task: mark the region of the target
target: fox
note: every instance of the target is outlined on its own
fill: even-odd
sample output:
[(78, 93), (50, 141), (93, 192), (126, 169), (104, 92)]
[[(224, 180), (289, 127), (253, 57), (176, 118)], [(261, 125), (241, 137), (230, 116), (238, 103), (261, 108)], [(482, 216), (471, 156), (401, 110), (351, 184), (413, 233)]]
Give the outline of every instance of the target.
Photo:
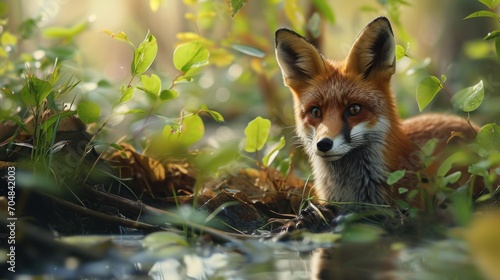
[[(389, 20), (382, 16), (371, 21), (356, 38), (344, 60), (340, 61), (325, 58), (315, 46), (302, 36), (287, 28), (279, 28), (275, 34), (275, 53), (285, 86), (289, 88), (292, 94), (296, 133), (309, 159), (314, 179), (313, 188), (316, 196), (320, 202), (335, 202), (377, 205), (394, 205), (396, 200), (406, 198), (397, 190), (401, 187), (411, 190), (428, 184), (440, 163), (424, 166), (421, 155), (421, 148), (433, 138), (437, 141), (435, 151), (442, 151), (450, 141), (473, 141), (479, 129), (477, 125), (459, 116), (439, 113), (426, 113), (404, 120), (399, 115), (395, 96), (391, 88), (391, 79), (396, 69), (395, 44), (394, 34)], [(406, 170), (405, 175), (392, 186), (387, 183), (388, 174), (398, 170)], [(416, 197), (411, 203), (417, 205), (423, 203)], [(467, 180), (465, 175), (461, 180)]]

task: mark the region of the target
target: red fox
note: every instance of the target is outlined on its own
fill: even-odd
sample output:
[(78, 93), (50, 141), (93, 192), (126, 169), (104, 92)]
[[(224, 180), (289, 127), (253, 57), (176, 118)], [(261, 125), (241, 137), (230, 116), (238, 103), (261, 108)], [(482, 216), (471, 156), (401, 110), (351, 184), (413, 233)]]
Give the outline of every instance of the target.
[[(438, 139), (436, 151), (442, 150), (452, 136), (459, 134), (468, 141), (474, 139), (479, 127), (457, 116), (437, 114), (425, 114), (402, 121), (398, 115), (396, 101), (390, 87), (390, 81), (396, 67), (394, 35), (389, 20), (380, 16), (368, 24), (356, 39), (344, 61), (338, 62), (327, 59), (310, 43), (304, 38), (291, 30), (283, 28), (276, 31), (275, 43), (277, 60), (282, 72), (285, 85), (289, 87), (293, 96), (296, 127), (296, 131), (304, 146), (311, 163), (314, 179), (314, 189), (319, 200), (330, 202), (347, 202), (394, 205), (395, 199), (402, 198), (398, 191), (400, 186), (411, 190), (427, 182), (426, 175), (431, 178), (439, 165), (429, 166), (424, 169), (420, 157), (420, 149), (430, 139)], [(402, 169), (406, 170), (405, 176), (393, 186), (389, 186), (386, 181), (389, 173)], [(424, 176), (416, 175), (420, 170)]]

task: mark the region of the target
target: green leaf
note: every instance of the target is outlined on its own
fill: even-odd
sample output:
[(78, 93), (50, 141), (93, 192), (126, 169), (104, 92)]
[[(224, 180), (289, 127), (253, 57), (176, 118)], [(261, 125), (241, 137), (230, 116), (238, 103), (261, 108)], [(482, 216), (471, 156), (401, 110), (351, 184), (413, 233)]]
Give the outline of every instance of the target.
[(232, 47), (234, 49), (242, 53), (252, 56), (256, 57), (261, 58), (265, 56), (265, 53), (262, 51), (252, 47), (248, 46), (241, 45), (237, 44), (233, 44)]
[(98, 103), (90, 101), (83, 101), (78, 104), (77, 111), (79, 117), (83, 123), (88, 124), (93, 123), (97, 121), (100, 115), (101, 111)]
[(406, 53), (406, 51), (404, 47), (400, 45), (396, 45), (395, 54), (396, 52), (396, 60), (398, 61), (404, 57), (405, 57)]
[(134, 92), (134, 87), (127, 87), (124, 85), (122, 85), (121, 90), (121, 98), (120, 96), (119, 104), (125, 103), (129, 101), (133, 98)]
[(293, 155), (288, 156), (290, 157), (285, 158), (279, 162), (276, 168), (283, 176), (283, 177), (287, 177), (292, 170), (293, 164), (292, 159)]
[(407, 193), (409, 190), (409, 189), (403, 187), (399, 187), (401, 188), (398, 188), (398, 193), (401, 194)]
[(476, 110), (480, 106), (483, 101), (484, 97), (484, 87), (482, 79), (480, 82), (475, 85), (461, 90), (454, 95), (451, 100), (453, 106), (462, 110), (465, 112), (470, 112)]
[(491, 167), (489, 162), (488, 160), (485, 160), (469, 165), (468, 170), (469, 173), (476, 175), (485, 177), (488, 176), (488, 169)]
[(199, 42), (190, 42), (185, 44), (180, 45), (174, 50), (173, 57), (173, 61), (175, 68), (184, 73), (187, 73), (189, 70), (198, 68), (207, 65), (210, 53), (209, 52), (205, 45)]
[(125, 152), (124, 148), (120, 145), (116, 143), (109, 143), (110, 147), (112, 147), (116, 149), (120, 152), (120, 154), (123, 159), (127, 159), (128, 157), (126, 153)]
[(313, 0), (313, 2), (317, 9), (323, 16), (326, 20), (330, 22), (330, 24), (334, 24), (335, 20), (335, 16), (330, 6), (326, 0)]
[(466, 42), (463, 47), (464, 51), (463, 51), (466, 56), (472, 59), (482, 59), (490, 55), (491, 51), (491, 43), (487, 41), (481, 40), (473, 40)]
[(451, 169), (454, 164), (464, 165), (468, 164), (470, 157), (466, 152), (462, 151), (458, 151), (453, 154), (444, 160), (439, 167), (437, 172), (437, 176), (440, 177), (444, 177)]
[(148, 33), (144, 41), (140, 44), (138, 48), (134, 50), (134, 56), (131, 67), (131, 72), (133, 76), (142, 74), (149, 69), (153, 62), (157, 54), (158, 48), (157, 42), (155, 37)]
[(433, 138), (429, 140), (422, 146), (421, 150), (424, 156), (428, 157), (429, 156), (433, 155), (436, 147), (439, 142), (437, 138)]
[(201, 106), (200, 110), (206, 112), (210, 114), (215, 121), (220, 122), (224, 122), (224, 118), (223, 117), (219, 112), (212, 110), (211, 110), (205, 105), (201, 105)]
[(244, 150), (249, 153), (256, 152), (262, 149), (266, 142), (270, 131), (271, 125), (271, 121), (263, 118), (260, 116), (249, 122), (247, 126), (244, 131), (246, 137), (245, 140)]
[(272, 163), (281, 149), (285, 146), (286, 142), (284, 136), (282, 136), (279, 141), (268, 154), (263, 157), (262, 161), (263, 163), (266, 167), (272, 164)]
[(0, 38), (0, 42), (2, 46), (12, 45), (16, 45), (18, 40), (16, 39), (18, 38), (9, 32), (8, 31), (4, 31), (1, 36)]
[(116, 34), (112, 32), (109, 30), (102, 30), (101, 32), (106, 34), (110, 36), (111, 38), (116, 40), (125, 42), (129, 44), (133, 47), (135, 48), (134, 44), (130, 41), (127, 35), (122, 31), (121, 31)]
[(496, 125), (495, 123), (491, 123), (483, 126), (478, 133), (477, 137), (476, 135), (476, 140), (478, 144), (487, 150), (499, 150), (500, 148), (500, 126)]
[(462, 174), (462, 172), (461, 171), (457, 171), (445, 177), (443, 182), (444, 186), (445, 186), (456, 183), (460, 178)]
[(495, 13), (490, 11), (482, 10), (484, 11), (479, 11), (472, 13), (463, 19), (466, 19), (482, 17), (487, 17), (496, 18), (496, 20), (499, 16)]
[(446, 82), (447, 78), (443, 73), (440, 78), (441, 79), (441, 83), (444, 84)]
[(397, 170), (389, 174), (387, 178), (387, 183), (388, 185), (392, 185), (396, 183), (402, 178), (405, 176), (406, 170), (402, 169), (404, 170)]
[(161, 91), (161, 87), (162, 87), (160, 78), (157, 75), (153, 74), (150, 77), (146, 75), (141, 75), (140, 78), (143, 87), (138, 88), (150, 94), (158, 97), (159, 96)]
[(41, 105), (44, 100), (48, 97), (52, 90), (52, 85), (46, 81), (39, 79), (34, 76), (29, 76), (26, 83), (21, 91), (21, 95), (24, 102), (27, 106), (37, 106)]
[(174, 80), (174, 84), (183, 83), (188, 83), (193, 81), (193, 78), (189, 76), (181, 76), (179, 77), (178, 77)]
[(499, 3), (500, 5), (500, 0), (479, 0), (479, 2), (483, 3), (485, 5), (490, 9), (494, 9)]
[(187, 246), (188, 242), (185, 237), (176, 233), (172, 232), (156, 232), (147, 235), (142, 241), (143, 246), (150, 251), (156, 251), (165, 247), (175, 245)]
[(247, 2), (247, 0), (230, 0), (228, 1), (230, 6), (231, 12), (231, 17), (234, 17), (243, 7)]
[(110, 143), (110, 145), (109, 143), (110, 147), (112, 147), (120, 151), (125, 151), (124, 148), (120, 145), (116, 143)]
[(162, 101), (174, 99), (178, 97), (179, 95), (178, 91), (177, 91), (174, 89), (170, 89), (168, 90), (164, 90), (160, 92), (160, 100), (164, 100)]
[(199, 141), (203, 137), (204, 133), (204, 125), (202, 120), (198, 114), (193, 114), (182, 119), (181, 125), (177, 128), (170, 125), (166, 125), (163, 130), (162, 135), (166, 141), (165, 145), (170, 145), (176, 147), (186, 148), (194, 144)]
[(475, 203), (484, 202), (491, 199), (493, 196), (493, 194), (491, 193), (486, 193), (488, 194), (484, 194), (479, 197), (473, 201), (475, 201)]
[(425, 78), (418, 84), (416, 97), (418, 106), (420, 111), (423, 111), (428, 104), (432, 101), (438, 92), (442, 89), (442, 85), (440, 81), (437, 77), (433, 76), (429, 76)]
[(494, 38), (498, 38), (500, 35), (500, 30), (495, 30), (491, 32), (487, 34), (487, 36), (482, 39), (486, 40), (489, 40)]
[(62, 39), (71, 40), (77, 35), (81, 33), (87, 29), (89, 25), (89, 21), (87, 20), (83, 22), (75, 25), (69, 28), (61, 27), (49, 27), (44, 29), (43, 31), (43, 35), (48, 38), (58, 38)]

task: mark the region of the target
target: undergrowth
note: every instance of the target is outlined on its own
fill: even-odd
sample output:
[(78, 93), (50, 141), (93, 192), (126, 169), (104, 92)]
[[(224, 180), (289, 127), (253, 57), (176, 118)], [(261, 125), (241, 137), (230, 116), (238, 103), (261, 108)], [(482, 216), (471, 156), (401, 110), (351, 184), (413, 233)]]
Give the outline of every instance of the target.
[[(206, 95), (204, 101), (188, 102), (191, 93), (195, 97), (206, 90), (200, 86), (199, 80), (237, 66), (245, 69), (229, 88), (249, 87), (252, 94), (260, 90), (266, 93), (265, 84), (279, 78), (274, 58), (273, 43), (245, 27), (253, 19), (241, 11), (247, 1), (230, 1), (223, 7), (206, 2), (185, 1), (188, 11), (184, 18), (193, 24), (193, 30), (176, 34), (178, 39), (172, 58), (173, 68), (177, 71), (173, 76), (155, 70), (156, 57), (160, 50), (155, 35), (144, 29), (144, 38), (140, 43), (132, 42), (125, 31), (101, 30), (107, 40), (118, 40), (130, 46), (130, 56), (123, 61), (131, 60), (129, 77), (116, 85), (102, 76), (89, 80), (71, 70), (83, 45), (78, 45), (74, 39), (83, 33), (91, 31), (92, 21), (86, 20), (69, 27), (39, 27), (42, 18), (29, 18), (17, 27), (8, 26), (8, 18), (1, 19), (0, 52), (0, 123), (16, 123), (16, 131), (13, 135), (29, 135), (21, 142), (15, 137), (2, 138), (2, 160), (9, 160), (21, 148), (29, 148), (27, 160), (35, 172), (43, 174), (58, 184), (67, 186), (80, 170), (83, 160), (96, 150), (118, 150), (126, 157), (121, 142), (130, 143), (141, 153), (161, 161), (186, 160), (197, 169), (195, 197), (209, 178), (221, 176), (222, 172), (235, 167), (248, 166), (263, 171), (278, 170), (284, 179), (293, 171), (307, 175), (299, 149), (295, 150), (291, 136), (278, 126), (280, 115), (264, 118), (250, 111), (244, 112), (245, 120), (252, 119), (244, 129), (236, 128), (236, 139), (223, 140), (211, 145), (207, 139), (207, 131), (226, 121), (223, 113), (211, 107), (231, 106), (216, 104)], [(500, 127), (493, 122), (482, 126), (474, 143), (469, 145), (469, 150), (479, 158), (469, 164), (467, 174), (449, 172), (452, 165), (463, 161), (467, 155), (463, 150), (453, 154), (443, 162), (439, 169), (437, 178), (432, 178), (433, 188), (441, 200), (452, 198), (454, 219), (458, 224), (468, 224), (473, 210), (471, 194), (468, 190), (478, 180), (485, 181), (486, 191), (476, 202), (485, 201), (498, 194), (497, 178), (500, 173)], [(495, 90), (490, 87), (492, 82), (478, 76), (476, 83), (454, 92), (448, 87), (446, 73), (431, 74), (432, 62), (412, 57), (410, 48), (398, 45), (396, 49), (397, 60), (411, 66), (405, 71), (421, 79), (416, 88), (416, 103), (421, 112), (440, 94), (451, 95), (450, 108), (461, 113), (468, 119)], [(283, 9), (287, 25), (291, 25), (297, 32), (311, 34), (313, 39), (322, 35), (322, 23), (336, 25), (334, 12), (325, 1), (316, 1), (308, 7), (301, 7), (297, 1), (266, 1), (264, 5), (268, 10)], [(61, 178), (61, 173), (53, 161), (54, 155), (68, 144), (67, 140), (58, 141), (57, 137), (62, 121), (77, 117), (91, 134), (90, 141), (86, 142), (73, 171)], [(408, 4), (404, 1), (375, 1), (374, 7), (362, 7), (364, 12), (376, 11), (389, 14), (401, 34), (406, 34), (400, 20), (400, 8)], [(230, 31), (222, 38), (209, 38), (204, 31), (213, 29), (221, 13), (230, 18)], [(491, 59), (492, 51), (482, 55), (498, 64), (500, 57), (500, 30), (495, 30), (484, 36), (487, 44), (492, 45), (497, 57)], [(496, 1), (480, 1), (488, 9), (466, 16), (467, 21), (482, 17), (498, 19), (499, 15), (494, 12)], [(39, 36), (49, 40), (50, 46), (26, 51), (20, 42), (33, 40)], [(423, 148), (425, 164), (432, 164), (434, 147), (432, 140)], [(126, 133), (116, 137), (115, 126), (125, 119), (133, 125)], [(405, 174), (403, 169), (388, 175), (388, 184), (392, 185)], [(447, 188), (463, 176), (470, 178), (463, 187), (457, 190)], [(274, 29), (283, 23), (267, 13), (262, 16)], [(413, 209), (404, 201), (397, 201), (400, 209), (418, 215), (417, 209)], [(156, 10), (164, 1), (151, 1), (151, 10)], [(281, 105), (279, 100), (267, 105), (272, 108)], [(304, 202), (312, 199), (313, 194), (305, 193)], [(93, 165), (83, 170), (89, 172), (97, 166)], [(102, 158), (97, 155), (92, 161), (97, 162)], [(310, 15), (305, 12), (306, 8), (314, 11)], [(280, 91), (284, 87), (278, 86), (272, 90)], [(409, 192), (404, 188), (400, 188), (399, 193)], [(107, 92), (110, 96), (96, 96)], [(411, 198), (417, 194), (407, 193)], [(120, 183), (126, 187), (126, 181)]]

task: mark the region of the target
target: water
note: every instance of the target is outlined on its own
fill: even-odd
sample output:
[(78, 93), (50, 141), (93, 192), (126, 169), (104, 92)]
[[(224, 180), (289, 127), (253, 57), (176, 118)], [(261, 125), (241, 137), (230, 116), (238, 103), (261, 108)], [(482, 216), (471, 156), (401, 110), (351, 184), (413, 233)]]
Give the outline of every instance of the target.
[[(424, 242), (415, 247), (401, 241), (383, 237), (369, 242), (323, 242), (324, 238), (281, 241), (253, 238), (220, 244), (212, 242), (209, 238), (201, 238), (194, 242), (181, 242), (183, 237), (152, 246), (146, 244), (144, 236), (138, 235), (124, 236), (81, 236), (61, 239), (61, 243), (96, 253), (94, 259), (85, 259), (68, 250), (59, 252), (60, 256), (48, 255), (38, 262), (44, 262), (43, 268), (35, 270), (29, 269), (30, 264), (26, 263), (20, 265), (27, 274), (16, 273), (14, 279), (32, 279), (36, 276), (44, 276), (40, 279), (63, 279), (74, 278), (97, 279), (232, 279), (236, 280), (257, 279), (289, 280), (312, 279), (484, 279), (476, 267), (465, 242), (453, 239)], [(160, 233), (155, 237), (169, 237), (172, 233)]]

